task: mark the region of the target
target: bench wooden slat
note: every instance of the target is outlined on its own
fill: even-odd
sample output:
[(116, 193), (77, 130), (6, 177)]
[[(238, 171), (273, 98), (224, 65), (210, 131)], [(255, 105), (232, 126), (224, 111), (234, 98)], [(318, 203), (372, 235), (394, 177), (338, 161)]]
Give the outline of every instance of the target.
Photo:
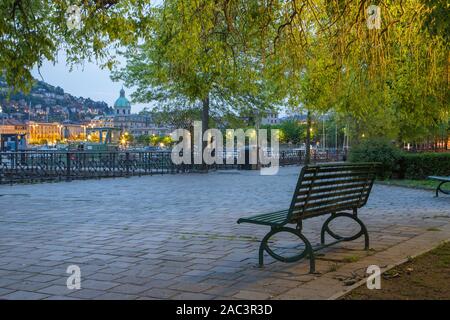
[[(359, 188), (359, 189), (363, 188), (367, 184), (363, 183), (356, 183), (352, 185), (333, 186), (331, 187), (316, 188), (312, 190), (311, 189), (310, 195), (316, 194), (325, 193), (336, 191), (347, 190), (354, 188), (354, 189)], [(304, 190), (302, 191), (298, 191), (297, 194), (298, 197), (303, 196), (309, 194), (309, 190)]]
[(319, 199), (314, 201), (308, 201), (305, 205), (305, 202), (298, 202), (294, 207), (295, 209), (302, 208), (311, 208), (325, 205), (329, 204), (334, 203), (346, 202), (350, 200), (360, 200), (364, 194), (364, 190), (361, 194), (361, 192), (341, 197), (331, 198), (331, 197)]
[[(315, 200), (323, 199), (325, 194), (328, 198), (335, 197), (336, 197), (348, 195), (353, 194), (359, 194), (362, 192), (366, 192), (364, 187), (361, 187), (357, 188), (350, 189), (346, 188), (341, 189), (346, 191), (335, 192), (331, 193), (327, 193), (326, 191), (322, 192), (313, 192), (309, 198), (310, 201)], [(297, 197), (297, 202), (302, 202), (306, 200), (306, 196), (304, 195), (299, 195), (301, 196)]]
[(279, 213), (275, 215), (274, 214), (258, 215), (253, 218), (254, 220), (261, 221), (266, 221), (269, 219), (273, 220), (284, 219), (286, 218), (288, 211), (286, 210), (287, 211), (283, 213)]
[(450, 177), (442, 176), (429, 176), (428, 178), (433, 180), (442, 181), (450, 182)]
[[(346, 171), (351, 171), (355, 172), (362, 171), (369, 171), (367, 165), (365, 164), (363, 165), (343, 165), (329, 166), (323, 165), (325, 166), (320, 166), (320, 172), (323, 173), (336, 173)], [(308, 168), (307, 168), (304, 173), (306, 175), (314, 174), (315, 171), (318, 166), (313, 166)]]
[(300, 210), (294, 210), (292, 216), (301, 216), (301, 219), (306, 219), (320, 215), (325, 214), (334, 213), (340, 211), (359, 208), (357, 207), (361, 207), (359, 201), (354, 201), (350, 202), (345, 202), (337, 204), (331, 204), (331, 205), (318, 208), (314, 209), (304, 210), (306, 211)]
[(297, 184), (291, 205), (290, 210), (291, 215), (299, 216), (299, 214), (303, 214), (303, 219), (322, 213), (332, 213), (338, 210), (356, 210), (366, 203), (376, 175), (377, 165), (372, 163), (366, 163), (364, 164), (354, 164), (319, 166), (315, 166), (304, 168)]
[(288, 214), (288, 210), (282, 210), (284, 211), (279, 211), (271, 213), (257, 215), (243, 218), (239, 219), (238, 222), (239, 223), (247, 222), (259, 224), (274, 225), (282, 225), (286, 222)]
[[(343, 185), (347, 185), (353, 183), (367, 184), (368, 179), (366, 175), (365, 177), (344, 179), (324, 181), (318, 179), (312, 180), (311, 184), (313, 188), (316, 189), (317, 187), (326, 186)], [(310, 184), (301, 184), (299, 189), (309, 188)]]
[(321, 180), (329, 179), (333, 179), (346, 178), (341, 180), (347, 180), (352, 177), (366, 177), (369, 172), (365, 171), (360, 171), (358, 172), (347, 172), (336, 174), (335, 173), (331, 174), (321, 175), (317, 175), (315, 178), (314, 175), (304, 176), (302, 180), (304, 182), (308, 182), (308, 181), (320, 179)]

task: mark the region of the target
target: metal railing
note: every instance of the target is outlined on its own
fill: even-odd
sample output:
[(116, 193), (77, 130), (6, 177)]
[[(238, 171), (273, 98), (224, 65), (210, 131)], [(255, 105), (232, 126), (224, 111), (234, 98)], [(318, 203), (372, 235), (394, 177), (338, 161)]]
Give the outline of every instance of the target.
[[(311, 163), (331, 162), (335, 162), (342, 161), (346, 160), (347, 154), (344, 150), (328, 149), (330, 150), (311, 149), (310, 158)], [(291, 150), (289, 151), (280, 151), (279, 158), (279, 164), (282, 166), (287, 165), (291, 165), (302, 164), (305, 162), (306, 152), (303, 150)]]
[[(0, 184), (22, 182), (30, 182), (83, 179), (113, 177), (125, 177), (158, 174), (171, 174), (183, 172), (192, 172), (201, 169), (202, 165), (177, 164), (172, 163), (171, 152), (157, 151), (129, 151), (107, 152), (93, 152), (87, 151), (83, 152), (51, 151), (23, 151), (21, 152), (0, 152)], [(280, 166), (303, 164), (305, 157), (305, 151), (282, 151), (274, 156), (278, 157)], [(329, 151), (321, 152), (314, 150), (311, 155), (311, 162), (342, 161), (343, 153)], [(252, 166), (239, 164), (235, 156), (233, 163), (216, 164), (208, 167), (210, 169), (248, 169)], [(224, 159), (230, 156), (224, 154)]]
[(29, 181), (65, 180), (112, 177), (123, 177), (141, 175), (175, 173), (179, 168), (171, 162), (171, 154), (168, 152), (78, 152), (36, 151), (34, 152), (8, 152), (0, 153), (0, 183), (5, 183)]

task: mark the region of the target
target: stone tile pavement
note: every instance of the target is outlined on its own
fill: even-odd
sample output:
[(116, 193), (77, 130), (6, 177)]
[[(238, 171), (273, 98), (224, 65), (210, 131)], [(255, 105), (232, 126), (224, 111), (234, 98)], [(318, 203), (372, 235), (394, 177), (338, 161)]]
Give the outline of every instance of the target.
[[(308, 275), (308, 261), (291, 264), (284, 264), (267, 257), (264, 269), (256, 268), (259, 241), (268, 230), (254, 225), (237, 225), (235, 220), (245, 215), (287, 208), (299, 173), (299, 167), (286, 167), (276, 176), (261, 176), (256, 172), (229, 171), (197, 174), (153, 176), (26, 185), (0, 186), (0, 299), (299, 299), (330, 298), (345, 290), (349, 275), (364, 271), (369, 264), (378, 264), (385, 269), (450, 237), (450, 197), (433, 198), (433, 192), (380, 185), (375, 185), (368, 204), (360, 211), (360, 217), (367, 225), (371, 238), (371, 251), (363, 252), (363, 240), (340, 244), (325, 250), (318, 256), (317, 267), (320, 274)], [(68, 290), (66, 286), (67, 275), (66, 270), (69, 265), (78, 265), (81, 269), (81, 290)], [(304, 233), (313, 243), (318, 242), (322, 217), (305, 221)], [(334, 225), (335, 230), (345, 232), (347, 221), (343, 220)]]

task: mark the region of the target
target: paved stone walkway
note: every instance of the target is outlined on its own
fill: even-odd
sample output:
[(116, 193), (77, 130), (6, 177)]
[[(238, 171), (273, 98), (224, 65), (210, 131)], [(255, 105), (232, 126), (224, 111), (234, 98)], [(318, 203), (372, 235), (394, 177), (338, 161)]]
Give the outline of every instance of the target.
[[(259, 241), (268, 230), (254, 225), (237, 225), (236, 220), (243, 215), (287, 208), (299, 173), (299, 167), (282, 168), (278, 176), (261, 176), (256, 172), (229, 171), (204, 174), (153, 176), (28, 185), (0, 186), (0, 299), (234, 299), (325, 298), (326, 279), (340, 270), (361, 266), (363, 260), (375, 257), (419, 237), (428, 241), (426, 235), (434, 231), (443, 239), (450, 239), (450, 197), (433, 198), (434, 192), (376, 185), (367, 206), (361, 210), (360, 216), (369, 229), (372, 250), (368, 253), (362, 250), (363, 240), (340, 244), (325, 250), (318, 258), (317, 269), (321, 274), (308, 275), (308, 261), (291, 264), (279, 263), (266, 256), (267, 265), (262, 269), (256, 268)], [(76, 264), (81, 268), (81, 290), (67, 290), (67, 266)], [(304, 232), (312, 242), (317, 242), (321, 224), (324, 219), (318, 218), (305, 221)], [(335, 230), (342, 230), (347, 221), (343, 220), (335, 225)], [(395, 257), (402, 257), (407, 250), (397, 252)]]

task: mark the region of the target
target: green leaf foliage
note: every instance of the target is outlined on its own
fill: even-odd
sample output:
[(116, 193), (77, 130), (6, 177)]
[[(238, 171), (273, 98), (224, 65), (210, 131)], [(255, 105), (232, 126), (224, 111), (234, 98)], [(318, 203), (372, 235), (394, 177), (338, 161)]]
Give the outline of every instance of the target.
[(403, 154), (401, 164), (401, 172), (403, 176), (407, 179), (424, 179), (428, 176), (434, 175), (437, 176), (450, 176), (450, 153), (418, 153), (416, 154)]
[(398, 169), (398, 162), (401, 158), (401, 151), (387, 139), (383, 138), (377, 138), (373, 139), (368, 139), (364, 140), (359, 144), (351, 148), (349, 155), (349, 161), (354, 162), (379, 162), (380, 166), (379, 177), (384, 179), (390, 177), (394, 171)]

